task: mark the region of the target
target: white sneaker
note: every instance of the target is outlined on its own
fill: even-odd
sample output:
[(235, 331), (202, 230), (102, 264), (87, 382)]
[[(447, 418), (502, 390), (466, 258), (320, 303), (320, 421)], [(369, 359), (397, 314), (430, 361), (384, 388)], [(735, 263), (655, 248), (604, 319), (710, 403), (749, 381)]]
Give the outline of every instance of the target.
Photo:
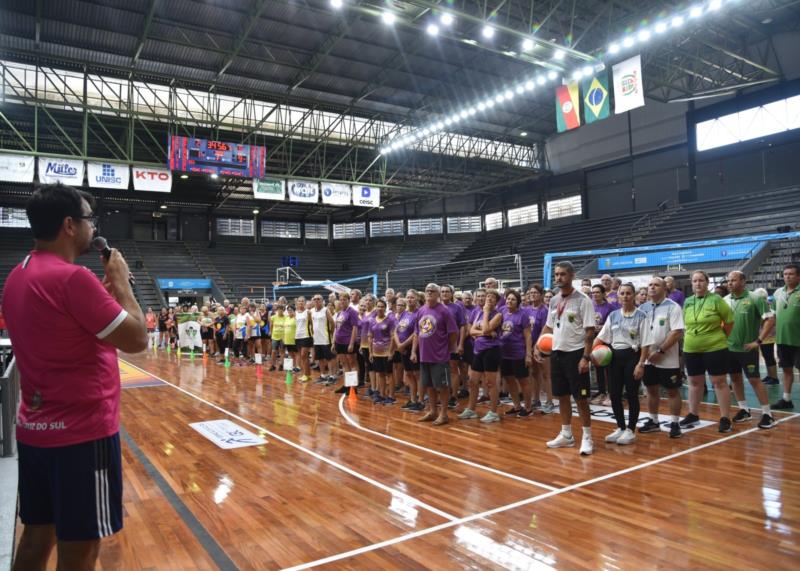
[(459, 419), (473, 419), (478, 418), (478, 414), (470, 409), (466, 408), (456, 417)]
[(480, 422), (487, 423), (499, 422), (500, 420), (500, 416), (495, 413), (491, 411), (488, 411), (485, 416), (480, 419)]
[(559, 432), (558, 436), (554, 439), (547, 442), (547, 448), (573, 447), (575, 444), (575, 440), (573, 435), (566, 436), (563, 432)]
[(622, 434), (623, 436), (624, 430), (620, 428), (618, 428), (613, 432), (605, 437), (605, 441), (609, 443), (616, 443)]
[(580, 449), (580, 455), (591, 455), (593, 452), (593, 442), (591, 437), (583, 436), (582, 441)]
[(636, 440), (636, 436), (634, 432), (630, 429), (626, 429), (618, 438), (616, 442), (619, 445), (626, 445), (634, 443)]

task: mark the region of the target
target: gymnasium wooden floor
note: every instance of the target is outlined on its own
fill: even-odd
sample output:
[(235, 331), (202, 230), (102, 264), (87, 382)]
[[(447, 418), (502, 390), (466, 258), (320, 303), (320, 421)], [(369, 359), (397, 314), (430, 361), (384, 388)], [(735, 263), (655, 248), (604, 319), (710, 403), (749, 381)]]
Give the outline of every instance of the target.
[[(548, 450), (544, 443), (559, 431), (559, 415), (507, 420), (486, 427), (475, 421), (454, 421), (442, 428), (416, 422), (420, 415), (371, 404), (365, 398), (353, 403), (316, 384), (286, 384), (284, 374), (264, 372), (259, 379), (255, 367), (223, 367), (210, 361), (151, 352), (122, 357), (125, 376), (122, 403), (125, 530), (103, 544), (101, 569), (491, 569), (728, 569), (733, 568), (790, 569), (800, 561), (800, 421), (795, 414), (775, 414), (782, 422), (772, 431), (758, 431), (754, 422), (737, 426), (731, 435), (720, 435), (713, 424), (671, 441), (665, 433), (642, 435), (634, 446), (606, 445), (603, 439), (615, 426), (609, 422), (593, 422), (595, 455), (581, 458), (575, 448)], [(267, 439), (267, 444), (230, 450), (219, 448), (188, 425), (196, 421), (226, 419)], [(703, 405), (702, 418), (717, 421), (717, 406)]]

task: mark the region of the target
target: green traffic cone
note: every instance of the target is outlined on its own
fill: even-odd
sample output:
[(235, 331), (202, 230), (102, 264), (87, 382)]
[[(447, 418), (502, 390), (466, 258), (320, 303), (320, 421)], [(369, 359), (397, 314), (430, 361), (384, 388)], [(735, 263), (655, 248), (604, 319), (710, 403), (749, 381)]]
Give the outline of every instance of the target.
[(167, 353), (170, 354), (171, 352), (171, 345), (169, 344), (167, 344)]
[(230, 368), (231, 365), (230, 360), (226, 358), (225, 361), (224, 365), (226, 368)]
[(192, 348), (190, 352), (190, 360), (194, 361), (194, 349)]
[(293, 381), (292, 377), (292, 373), (291, 369), (288, 369), (286, 372), (286, 379), (285, 383), (288, 385), (291, 385)]

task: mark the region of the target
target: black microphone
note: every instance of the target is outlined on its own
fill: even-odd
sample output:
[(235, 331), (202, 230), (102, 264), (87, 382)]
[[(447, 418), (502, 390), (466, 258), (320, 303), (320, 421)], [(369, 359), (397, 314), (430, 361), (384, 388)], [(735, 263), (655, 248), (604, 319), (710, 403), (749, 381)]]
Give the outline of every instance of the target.
[[(105, 260), (108, 261), (111, 255), (111, 251), (105, 238), (101, 236), (96, 236), (92, 241), (92, 246), (95, 250), (99, 251)], [(135, 286), (135, 278), (133, 274), (129, 272), (129, 282), (132, 288)]]

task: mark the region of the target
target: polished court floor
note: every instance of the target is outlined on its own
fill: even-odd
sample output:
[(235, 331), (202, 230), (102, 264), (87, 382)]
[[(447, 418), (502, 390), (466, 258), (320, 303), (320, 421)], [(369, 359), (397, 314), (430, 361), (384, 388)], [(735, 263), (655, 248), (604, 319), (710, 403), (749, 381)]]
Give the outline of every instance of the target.
[[(543, 443), (558, 433), (558, 415), (506, 420), (487, 426), (475, 421), (454, 421), (440, 429), (417, 421), (419, 414), (343, 398), (316, 384), (287, 383), (285, 375), (249, 367), (223, 367), (210, 360), (150, 352), (122, 357), (123, 389), (122, 400), (125, 530), (103, 544), (101, 569), (652, 569), (794, 568), (800, 554), (800, 419), (794, 413), (775, 413), (781, 424), (773, 430), (759, 431), (754, 422), (736, 425), (733, 434), (720, 435), (713, 423), (671, 441), (665, 433), (640, 435), (636, 444), (622, 447), (602, 441), (615, 425), (606, 421), (593, 422), (595, 455), (581, 458), (575, 448), (548, 450)], [(223, 450), (189, 426), (192, 422), (226, 419), (267, 440), (266, 444)], [(701, 418), (716, 422), (718, 407), (703, 404)]]

